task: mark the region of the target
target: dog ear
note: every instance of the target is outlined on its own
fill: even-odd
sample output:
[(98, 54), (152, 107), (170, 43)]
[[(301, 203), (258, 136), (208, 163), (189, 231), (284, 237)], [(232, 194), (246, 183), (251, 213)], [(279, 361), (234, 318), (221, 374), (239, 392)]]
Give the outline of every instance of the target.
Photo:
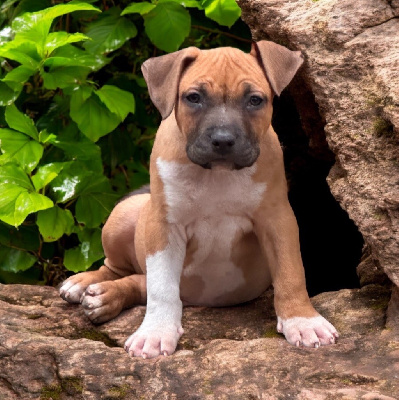
[(161, 114), (162, 119), (166, 119), (172, 112), (176, 99), (180, 78), (184, 69), (188, 66), (188, 64), (196, 59), (200, 50), (194, 47), (190, 47), (179, 51), (161, 56), (157, 57), (151, 58), (144, 62), (141, 68), (148, 87), (150, 97), (152, 101)]
[(264, 70), (267, 78), (275, 94), (280, 95), (283, 89), (288, 85), (303, 62), (303, 57), (300, 51), (292, 51), (273, 42), (267, 41), (261, 41), (257, 42), (253, 42), (250, 54), (257, 58)]

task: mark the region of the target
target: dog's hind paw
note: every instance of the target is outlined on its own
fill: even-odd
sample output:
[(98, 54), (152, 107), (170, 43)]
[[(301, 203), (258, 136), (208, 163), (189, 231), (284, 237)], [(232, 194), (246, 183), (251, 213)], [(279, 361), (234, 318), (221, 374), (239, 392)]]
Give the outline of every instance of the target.
[(167, 356), (172, 354), (175, 350), (179, 339), (184, 332), (182, 327), (177, 328), (173, 325), (169, 327), (162, 326), (147, 328), (142, 326), (126, 340), (124, 348), (131, 357), (153, 358), (162, 355)]
[(334, 344), (339, 335), (335, 327), (324, 318), (318, 314), (318, 316), (309, 318), (301, 317), (297, 317), (285, 319), (278, 317), (277, 332), (283, 333), (289, 343), (298, 347), (301, 346), (318, 348), (321, 345), (325, 345)]
[(81, 304), (87, 317), (94, 323), (102, 323), (110, 320), (119, 315), (123, 308), (123, 297), (116, 282), (112, 281), (107, 281), (100, 283), (89, 285), (81, 297)]
[(59, 290), (61, 298), (70, 303), (80, 303), (80, 299), (86, 288), (83, 284), (76, 279), (77, 275), (76, 275), (63, 282)]

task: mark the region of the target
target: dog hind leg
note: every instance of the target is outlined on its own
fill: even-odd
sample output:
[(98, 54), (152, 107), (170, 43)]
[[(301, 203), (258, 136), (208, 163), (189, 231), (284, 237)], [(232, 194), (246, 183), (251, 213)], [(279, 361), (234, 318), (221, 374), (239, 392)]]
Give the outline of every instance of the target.
[(63, 299), (71, 303), (81, 303), (88, 317), (94, 322), (103, 322), (113, 318), (120, 313), (123, 308), (145, 303), (146, 296), (145, 275), (134, 275), (142, 273), (138, 265), (134, 244), (135, 230), (140, 212), (149, 199), (150, 194), (140, 194), (133, 196), (129, 196), (115, 206), (102, 231), (102, 240), (104, 251), (106, 256), (105, 263), (98, 271), (89, 271), (72, 276), (63, 283), (60, 289), (60, 294)]

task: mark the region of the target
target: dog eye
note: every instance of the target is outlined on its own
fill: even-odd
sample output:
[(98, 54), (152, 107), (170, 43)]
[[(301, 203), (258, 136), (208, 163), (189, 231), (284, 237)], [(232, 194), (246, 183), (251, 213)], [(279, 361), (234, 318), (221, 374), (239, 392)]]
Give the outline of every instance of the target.
[(197, 93), (192, 93), (188, 95), (187, 94), (186, 98), (189, 102), (194, 103), (199, 103), (200, 101), (200, 95)]
[(261, 97), (257, 96), (251, 96), (249, 100), (249, 106), (259, 106), (263, 101), (263, 99)]

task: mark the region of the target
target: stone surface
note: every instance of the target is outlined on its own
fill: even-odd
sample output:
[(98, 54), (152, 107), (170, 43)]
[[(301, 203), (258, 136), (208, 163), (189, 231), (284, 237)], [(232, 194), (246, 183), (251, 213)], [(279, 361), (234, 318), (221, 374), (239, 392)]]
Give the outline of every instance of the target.
[[(255, 40), (268, 39), (284, 45), (293, 50), (300, 50), (304, 55), (306, 63), (289, 89), (298, 107), (303, 127), (316, 151), (322, 142), (315, 120), (324, 123), (324, 133), (329, 147), (335, 155), (336, 162), (330, 172), (328, 182), (333, 194), (357, 225), (370, 252), (372, 264), (382, 269), (395, 284), (399, 284), (399, 164), (399, 1), (377, 0), (355, 0), (351, 1), (329, 0), (239, 0), (244, 20), (250, 27)], [(318, 115), (312, 114), (304, 100), (311, 92), (318, 106)]]
[(375, 285), (320, 294), (312, 299), (315, 307), (337, 327), (341, 335), (337, 344), (316, 349), (304, 349), (291, 346), (275, 330), (276, 321), (272, 308), (272, 292), (268, 291), (260, 299), (237, 307), (221, 308), (185, 308), (183, 322), (185, 332), (175, 355), (152, 360), (130, 359), (122, 348), (125, 339), (140, 324), (145, 308), (137, 307), (126, 311), (111, 322), (98, 326), (91, 325), (79, 306), (68, 304), (59, 298), (56, 289), (48, 287), (13, 285), (0, 285), (0, 399), (94, 399), (252, 399), (299, 399), (303, 400), (332, 399), (399, 399), (399, 380), (398, 291), (394, 295), (396, 301), (389, 306), (387, 326), (385, 324), (390, 293), (389, 288)]

